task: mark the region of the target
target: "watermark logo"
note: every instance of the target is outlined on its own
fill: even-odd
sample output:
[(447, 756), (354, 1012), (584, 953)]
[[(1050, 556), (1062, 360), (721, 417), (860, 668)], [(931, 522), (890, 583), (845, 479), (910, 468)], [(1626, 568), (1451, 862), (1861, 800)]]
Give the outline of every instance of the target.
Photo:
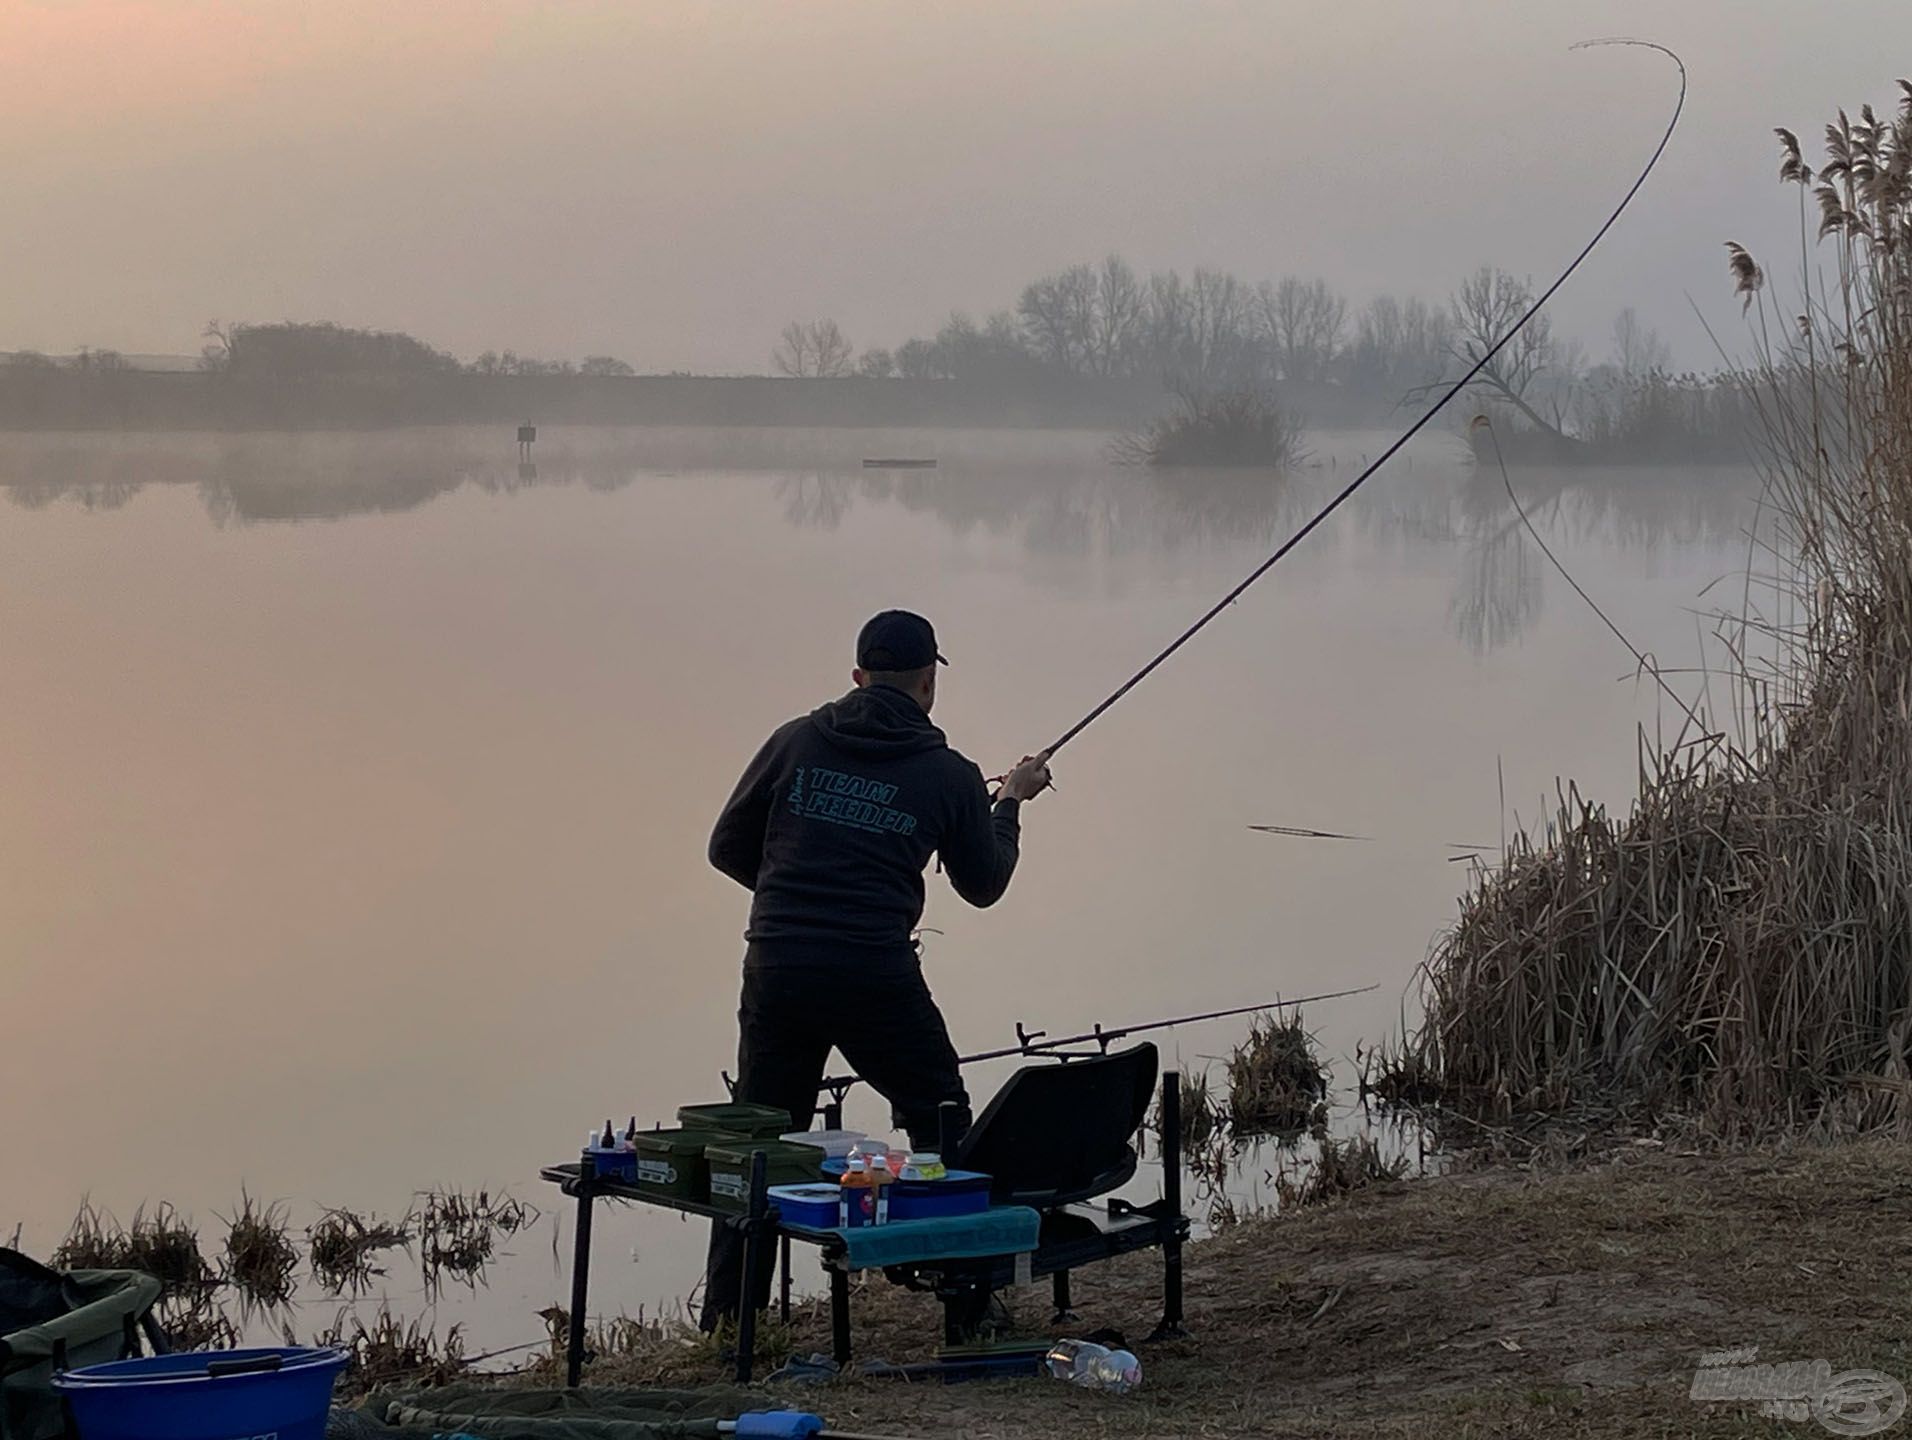
[(1826, 1359), (1760, 1363), (1756, 1346), (1703, 1353), (1689, 1392), (1692, 1401), (1756, 1404), (1761, 1416), (1795, 1422), (1813, 1420), (1830, 1433), (1841, 1436), (1869, 1436), (1881, 1433), (1897, 1423), (1907, 1409), (1907, 1391), (1899, 1381), (1878, 1371), (1859, 1369), (1834, 1372)]

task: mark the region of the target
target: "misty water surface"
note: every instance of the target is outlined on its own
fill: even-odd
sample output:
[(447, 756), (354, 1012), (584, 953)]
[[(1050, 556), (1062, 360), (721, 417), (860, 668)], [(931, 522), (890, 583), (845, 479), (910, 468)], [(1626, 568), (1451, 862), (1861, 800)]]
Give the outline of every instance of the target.
[[(1315, 466), (1293, 476), (1166, 476), (1111, 468), (1095, 435), (650, 432), (546, 435), (534, 474), (520, 472), (509, 432), (407, 432), (368, 436), (9, 438), (0, 443), (0, 796), (0, 917), (10, 1038), (0, 1057), (9, 1163), (0, 1230), (50, 1250), (82, 1194), (120, 1213), (164, 1196), (208, 1219), (239, 1194), (396, 1209), (428, 1183), (503, 1186), (542, 1204), (535, 1168), (573, 1152), (588, 1124), (716, 1097), (731, 1062), (744, 894), (704, 864), (707, 828), (744, 762), (773, 725), (846, 689), (853, 632), (871, 610), (903, 604), (933, 616), (951, 660), (936, 718), (990, 774), (1053, 738), (1263, 556), (1385, 436), (1312, 435)], [(1623, 804), (1636, 764), (1636, 724), (1660, 719), (1652, 688), (1524, 535), (1499, 485), (1449, 436), (1417, 446), (1166, 669), (1057, 760), (1058, 791), (1027, 808), (1022, 869), (999, 907), (969, 911), (931, 877), (926, 964), (960, 1049), (1004, 1044), (1017, 1020), (1052, 1031), (1377, 982), (1375, 993), (1308, 1013), (1330, 1056), (1395, 1031), (1414, 968), (1455, 908), (1468, 852), (1538, 814), (1558, 775)], [(1513, 478), (1547, 540), (1626, 632), (1669, 666), (1694, 663), (1711, 581), (1743, 571), (1757, 482), (1748, 472), (1522, 471)], [(656, 1214), (616, 1214), (604, 1219), (593, 1310), (652, 1306), (687, 1289), (701, 1264), (702, 1232)], [(562, 1295), (547, 1226), (524, 1238), (483, 1301), (445, 1302), (482, 1347), (536, 1337), (535, 1309)], [(1242, 1036), (1232, 1023), (1166, 1037), (1164, 1049), (1197, 1068)], [(933, 454), (936, 471), (865, 472), (863, 455)], [(1250, 832), (1257, 823), (1350, 832), (1366, 841), (1308, 841)], [(418, 1285), (400, 1257), (389, 1293), (412, 1305)], [(882, 1107), (859, 1092), (850, 1119), (878, 1125)], [(309, 1300), (298, 1328), (329, 1320), (333, 1306)]]

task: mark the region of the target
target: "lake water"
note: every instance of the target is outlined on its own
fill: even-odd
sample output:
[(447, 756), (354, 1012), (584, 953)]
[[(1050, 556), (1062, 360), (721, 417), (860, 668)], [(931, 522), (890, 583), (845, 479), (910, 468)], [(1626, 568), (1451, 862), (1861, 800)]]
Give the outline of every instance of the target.
[[(1388, 436), (1312, 435), (1313, 466), (1292, 477), (1159, 475), (1111, 467), (1091, 434), (549, 431), (523, 474), (509, 430), (334, 436), (0, 437), (0, 932), (8, 1038), (0, 1050), (0, 1234), (49, 1251), (83, 1195), (127, 1218), (139, 1202), (169, 1199), (209, 1222), (239, 1195), (398, 1210), (424, 1185), (491, 1186), (546, 1205), (536, 1167), (572, 1155), (588, 1124), (722, 1096), (747, 896), (703, 861), (709, 825), (746, 759), (775, 724), (847, 689), (852, 635), (870, 611), (899, 604), (932, 616), (950, 660), (935, 718), (991, 774), (1054, 738), (1255, 564)], [(1623, 805), (1636, 769), (1636, 730), (1668, 709), (1523, 532), (1500, 485), (1450, 437), (1431, 437), (1395, 461), (1334, 520), (1056, 761), (1057, 790), (1026, 809), (1023, 864), (1005, 901), (977, 913), (931, 877), (926, 964), (960, 1049), (1011, 1043), (1015, 1021), (1053, 1032), (1370, 984), (1378, 990), (1307, 1011), (1330, 1057), (1398, 1031), (1416, 965), (1455, 910), (1469, 852), (1541, 813), (1558, 775)], [(1669, 667), (1696, 663), (1704, 619), (1744, 569), (1758, 483), (1748, 471), (1519, 470), (1513, 478), (1537, 527), (1619, 626)], [(651, 1307), (687, 1291), (701, 1266), (702, 1230), (653, 1213), (605, 1216), (592, 1310)], [(536, 1308), (564, 1297), (549, 1223), (525, 1237), (482, 1299), (444, 1302), (481, 1348), (536, 1338)], [(1233, 1021), (1162, 1037), (1188, 1068), (1227, 1052), (1245, 1027)], [(864, 455), (934, 455), (937, 470), (864, 471)], [(1254, 824), (1347, 832), (1349, 842), (1265, 835)], [(387, 1287), (395, 1303), (418, 1301), (402, 1256)], [(848, 1118), (876, 1126), (883, 1107), (859, 1091)], [(308, 1298), (298, 1328), (329, 1320), (336, 1306)], [(971, 1075), (983, 1097), (1006, 1071)]]

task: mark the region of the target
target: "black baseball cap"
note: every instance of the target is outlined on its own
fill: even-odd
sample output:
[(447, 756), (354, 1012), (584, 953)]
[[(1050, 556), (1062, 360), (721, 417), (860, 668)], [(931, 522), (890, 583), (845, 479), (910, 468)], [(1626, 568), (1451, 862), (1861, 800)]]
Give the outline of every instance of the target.
[(859, 632), (856, 648), (856, 663), (860, 669), (883, 672), (907, 672), (921, 669), (933, 663), (948, 664), (947, 660), (939, 653), (933, 628), (926, 618), (904, 610), (887, 610), (871, 618)]

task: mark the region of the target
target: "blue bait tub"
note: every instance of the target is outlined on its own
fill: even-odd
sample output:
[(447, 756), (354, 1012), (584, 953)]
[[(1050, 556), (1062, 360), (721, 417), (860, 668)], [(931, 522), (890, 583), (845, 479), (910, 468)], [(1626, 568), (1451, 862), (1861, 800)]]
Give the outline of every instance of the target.
[(327, 1348), (283, 1347), (166, 1355), (91, 1366), (56, 1377), (54, 1384), (69, 1402), (81, 1440), (239, 1440), (274, 1434), (277, 1440), (322, 1440), (335, 1380), (348, 1362), (344, 1351)]

